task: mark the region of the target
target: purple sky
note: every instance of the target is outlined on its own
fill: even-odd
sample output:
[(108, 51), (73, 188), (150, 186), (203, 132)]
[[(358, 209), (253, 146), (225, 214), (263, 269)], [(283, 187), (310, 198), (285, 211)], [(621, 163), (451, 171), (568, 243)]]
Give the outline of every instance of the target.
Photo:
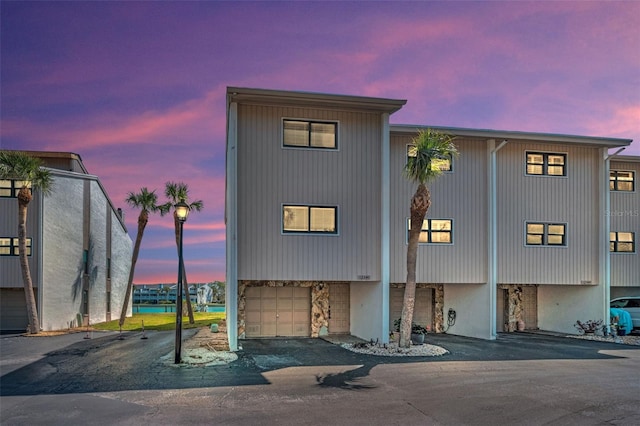
[[(124, 208), (127, 227), (134, 240), (138, 213), (124, 205), (127, 192), (146, 187), (158, 190), (162, 202), (165, 181), (184, 181), (190, 186), (192, 199), (203, 199), (206, 209), (191, 215), (185, 226), (185, 260), (190, 283), (224, 279), (224, 212), (225, 90), (227, 86), (309, 91), (406, 99), (408, 104), (391, 118), (392, 123), (434, 125), (615, 137), (637, 140), (623, 154), (640, 156), (640, 26), (640, 2), (120, 2), (0, 2), (1, 28), (1, 149), (70, 151), (80, 154), (89, 172), (99, 176), (115, 205)], [(172, 219), (152, 216), (145, 232), (135, 277), (135, 283), (174, 282), (178, 271)]]

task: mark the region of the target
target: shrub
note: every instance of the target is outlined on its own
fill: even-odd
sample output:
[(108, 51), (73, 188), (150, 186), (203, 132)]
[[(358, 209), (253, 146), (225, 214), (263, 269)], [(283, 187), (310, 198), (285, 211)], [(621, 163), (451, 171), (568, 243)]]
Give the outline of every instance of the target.
[(585, 322), (577, 321), (574, 325), (580, 332), (585, 333), (594, 333), (594, 332), (602, 329), (603, 324), (603, 320), (589, 320)]

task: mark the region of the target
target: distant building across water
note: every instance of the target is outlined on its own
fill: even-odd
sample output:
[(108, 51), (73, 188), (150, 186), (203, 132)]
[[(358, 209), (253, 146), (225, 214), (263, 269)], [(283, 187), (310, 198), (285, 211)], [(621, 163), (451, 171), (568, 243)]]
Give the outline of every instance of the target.
[[(133, 292), (133, 304), (158, 304), (175, 303), (176, 299), (176, 284), (147, 284), (143, 285), (135, 285)], [(189, 297), (192, 303), (199, 304), (224, 303), (225, 297), (225, 282), (217, 282), (189, 284)]]

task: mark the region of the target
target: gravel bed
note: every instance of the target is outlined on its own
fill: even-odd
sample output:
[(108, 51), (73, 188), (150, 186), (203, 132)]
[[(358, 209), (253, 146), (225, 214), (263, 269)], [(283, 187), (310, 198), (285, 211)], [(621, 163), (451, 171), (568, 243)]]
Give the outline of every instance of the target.
[(410, 346), (410, 348), (399, 348), (397, 343), (392, 342), (388, 344), (364, 343), (345, 343), (341, 344), (342, 347), (353, 352), (354, 352), (379, 356), (418, 356), (422, 357), (427, 356), (441, 356), (450, 352), (441, 347), (429, 344), (415, 345)]
[(613, 337), (613, 336), (591, 335), (568, 335), (565, 337), (587, 340), (615, 343), (619, 344), (640, 346), (640, 335), (635, 335), (619, 336)]
[[(417, 345), (412, 345), (409, 349), (399, 348), (397, 342), (391, 342), (388, 344), (366, 343), (342, 343), (340, 346), (353, 352), (378, 356), (418, 356), (422, 357), (429, 356), (441, 356), (448, 353), (447, 349), (434, 345), (427, 344)], [(567, 335), (566, 337), (571, 338), (596, 341), (639, 346), (640, 344), (640, 335), (616, 336), (618, 337), (594, 335)]]

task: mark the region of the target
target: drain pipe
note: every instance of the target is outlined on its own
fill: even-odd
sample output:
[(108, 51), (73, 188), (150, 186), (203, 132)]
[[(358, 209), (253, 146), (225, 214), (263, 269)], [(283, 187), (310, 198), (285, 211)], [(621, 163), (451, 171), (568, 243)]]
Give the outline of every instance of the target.
[(606, 148), (602, 148), (603, 154), (602, 153), (603, 162), (600, 167), (602, 172), (600, 176), (600, 204), (603, 208), (600, 223), (601, 234), (600, 235), (600, 281), (603, 287), (604, 319), (607, 334), (611, 333), (610, 326), (611, 273), (610, 258), (611, 254), (609, 248), (611, 220), (610, 211), (610, 186), (609, 182), (610, 170), (610, 159), (625, 150), (627, 147), (622, 147), (609, 156)]
[(237, 239), (238, 228), (237, 221), (237, 187), (238, 183), (237, 162), (237, 149), (238, 137), (237, 130), (238, 104), (230, 99), (231, 95), (227, 94), (227, 103), (226, 168), (225, 198), (226, 250), (226, 293), (225, 291), (227, 337), (231, 351), (238, 351), (238, 262)]
[(496, 148), (494, 139), (488, 140), (489, 162), (489, 211), (488, 217), (489, 221), (488, 225), (489, 231), (488, 246), (488, 279), (490, 303), (490, 339), (495, 340), (497, 336), (497, 330), (496, 325), (497, 317), (497, 270), (498, 266), (497, 259), (497, 179), (496, 175), (497, 161), (497, 152), (509, 142), (504, 139)]

